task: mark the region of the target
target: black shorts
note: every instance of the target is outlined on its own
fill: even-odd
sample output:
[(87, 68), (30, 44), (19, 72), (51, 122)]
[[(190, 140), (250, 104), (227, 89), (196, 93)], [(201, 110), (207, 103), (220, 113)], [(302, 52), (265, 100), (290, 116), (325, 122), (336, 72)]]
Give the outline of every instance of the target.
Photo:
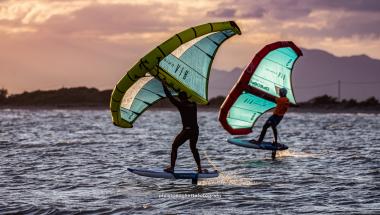
[(281, 121), (283, 117), (284, 116), (273, 115), (271, 116), (270, 116), (266, 122), (267, 123), (269, 123), (275, 126), (277, 126)]

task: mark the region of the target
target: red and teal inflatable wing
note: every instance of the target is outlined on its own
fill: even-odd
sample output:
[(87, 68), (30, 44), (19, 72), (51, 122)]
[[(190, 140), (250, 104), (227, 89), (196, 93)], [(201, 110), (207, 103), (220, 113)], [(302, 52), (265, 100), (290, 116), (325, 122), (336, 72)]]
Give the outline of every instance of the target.
[(302, 52), (292, 41), (281, 41), (267, 45), (257, 53), (251, 62), (242, 73), (238, 81), (234, 86), (225, 100), (220, 109), (219, 116), (219, 120), (224, 128), (231, 134), (236, 135), (243, 135), (251, 133), (253, 127), (256, 121), (262, 114), (276, 106), (275, 99), (279, 97), (279, 88), (285, 88), (288, 90), (287, 97), (292, 104), (296, 104), (292, 84), (292, 72), (294, 64), (299, 57), (302, 56)]

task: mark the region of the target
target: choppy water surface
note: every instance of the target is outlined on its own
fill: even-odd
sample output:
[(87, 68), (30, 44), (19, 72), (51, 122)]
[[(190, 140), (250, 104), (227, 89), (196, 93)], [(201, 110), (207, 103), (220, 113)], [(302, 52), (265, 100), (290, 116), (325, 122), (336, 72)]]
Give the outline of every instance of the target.
[[(279, 127), (281, 141), (289, 146), (290, 150), (281, 153), (276, 161), (270, 160), (270, 152), (243, 148), (228, 144), (225, 140), (229, 136), (217, 122), (217, 112), (200, 112), (198, 117), (201, 131), (198, 145), (204, 165), (220, 170), (220, 178), (201, 181), (197, 187), (186, 180), (175, 181), (163, 179), (145, 178), (128, 172), (126, 167), (163, 167), (168, 164), (171, 142), (181, 127), (179, 115), (176, 111), (153, 111), (145, 113), (135, 124), (134, 129), (121, 129), (113, 126), (108, 111), (56, 110), (0, 110), (0, 214), (15, 213), (57, 213), (68, 214), (72, 213), (137, 214), (177, 213), (198, 214), (252, 214), (322, 214), (328, 213), (339, 214), (380, 214), (380, 115), (372, 114), (333, 114), (289, 113)], [(178, 167), (196, 168), (187, 143), (179, 149)], [(260, 126), (252, 136), (258, 135)], [(267, 138), (271, 138), (269, 129)]]

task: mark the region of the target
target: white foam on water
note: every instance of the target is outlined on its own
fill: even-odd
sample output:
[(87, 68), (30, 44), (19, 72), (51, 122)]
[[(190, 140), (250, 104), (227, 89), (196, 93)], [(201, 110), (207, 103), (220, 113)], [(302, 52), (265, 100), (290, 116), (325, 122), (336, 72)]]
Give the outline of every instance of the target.
[(198, 181), (198, 185), (223, 185), (244, 186), (251, 186), (261, 184), (258, 182), (252, 181), (252, 179), (251, 178), (247, 178), (235, 175), (233, 172), (229, 172), (221, 171), (212, 161), (208, 156), (206, 151), (204, 151), (204, 155), (206, 158), (210, 166), (211, 166), (216, 170), (219, 172), (219, 177), (205, 180)]

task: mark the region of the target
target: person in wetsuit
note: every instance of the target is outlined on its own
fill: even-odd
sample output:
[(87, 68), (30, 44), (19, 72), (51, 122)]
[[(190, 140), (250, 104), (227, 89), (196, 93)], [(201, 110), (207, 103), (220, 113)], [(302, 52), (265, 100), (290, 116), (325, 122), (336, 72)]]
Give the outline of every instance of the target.
[(258, 144), (262, 142), (266, 134), (268, 128), (271, 127), (273, 131), (274, 137), (274, 144), (277, 144), (278, 133), (276, 128), (279, 123), (280, 123), (288, 109), (290, 105), (289, 100), (286, 96), (287, 92), (287, 88), (281, 88), (279, 91), (280, 98), (276, 99), (276, 104), (277, 104), (272, 116), (270, 116), (264, 125), (259, 138), (256, 142), (256, 140), (251, 140), (252, 143), (256, 143)]
[(172, 104), (176, 106), (180, 113), (182, 121), (183, 127), (182, 131), (177, 135), (172, 145), (171, 158), (171, 162), (170, 166), (163, 171), (170, 172), (174, 171), (175, 164), (177, 157), (177, 150), (182, 144), (188, 140), (190, 141), (190, 148), (194, 158), (197, 164), (198, 172), (201, 173), (202, 171), (200, 158), (198, 150), (196, 147), (197, 142), (199, 133), (199, 129), (197, 121), (197, 107), (196, 103), (189, 101), (185, 92), (181, 92), (178, 94), (179, 100), (175, 99), (167, 88), (163, 82), (163, 88), (166, 95), (168, 97)]

